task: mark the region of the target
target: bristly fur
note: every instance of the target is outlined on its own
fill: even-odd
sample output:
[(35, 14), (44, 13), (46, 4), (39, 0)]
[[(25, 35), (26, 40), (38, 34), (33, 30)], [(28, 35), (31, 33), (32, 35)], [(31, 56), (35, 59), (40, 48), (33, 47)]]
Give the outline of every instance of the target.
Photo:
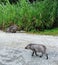
[(39, 52), (43, 54), (39, 57), (41, 57), (43, 56), (44, 53), (46, 57), (46, 59), (48, 59), (48, 55), (46, 51), (46, 46), (42, 44), (36, 44), (30, 43), (32, 44), (28, 44), (25, 48), (25, 49), (29, 49), (33, 51), (32, 54), (33, 57), (35, 53), (36, 56), (38, 56), (37, 52)]

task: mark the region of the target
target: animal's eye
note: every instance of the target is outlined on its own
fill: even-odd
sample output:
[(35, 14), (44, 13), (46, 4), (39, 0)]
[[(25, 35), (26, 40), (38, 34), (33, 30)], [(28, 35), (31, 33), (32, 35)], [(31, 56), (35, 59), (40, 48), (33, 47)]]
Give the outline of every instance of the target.
[(30, 46), (29, 47), (30, 49)]

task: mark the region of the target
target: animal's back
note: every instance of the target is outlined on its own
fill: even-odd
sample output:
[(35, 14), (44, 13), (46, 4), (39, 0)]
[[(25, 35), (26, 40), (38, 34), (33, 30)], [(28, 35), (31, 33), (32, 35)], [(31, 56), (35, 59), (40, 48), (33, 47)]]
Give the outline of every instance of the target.
[(43, 52), (43, 53), (46, 51), (46, 47), (42, 44), (31, 44), (31, 48), (32, 50), (35, 49), (35, 51), (39, 52)]

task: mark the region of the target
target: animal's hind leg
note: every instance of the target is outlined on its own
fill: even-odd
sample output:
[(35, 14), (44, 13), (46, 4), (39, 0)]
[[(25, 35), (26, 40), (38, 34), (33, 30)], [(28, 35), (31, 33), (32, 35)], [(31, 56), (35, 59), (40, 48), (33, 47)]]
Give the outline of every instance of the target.
[(44, 55), (45, 53), (46, 59), (48, 59), (48, 55), (45, 51)]
[(46, 52), (45, 56), (46, 54), (46, 59), (48, 59), (48, 54)]
[(38, 57), (42, 57), (43, 56), (43, 52), (42, 54)]

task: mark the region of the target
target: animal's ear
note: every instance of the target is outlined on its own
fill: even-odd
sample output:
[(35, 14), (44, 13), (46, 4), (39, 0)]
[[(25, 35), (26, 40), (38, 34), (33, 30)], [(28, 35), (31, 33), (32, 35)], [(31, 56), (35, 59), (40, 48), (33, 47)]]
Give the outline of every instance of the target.
[(30, 42), (29, 46), (33, 45), (31, 44)]

